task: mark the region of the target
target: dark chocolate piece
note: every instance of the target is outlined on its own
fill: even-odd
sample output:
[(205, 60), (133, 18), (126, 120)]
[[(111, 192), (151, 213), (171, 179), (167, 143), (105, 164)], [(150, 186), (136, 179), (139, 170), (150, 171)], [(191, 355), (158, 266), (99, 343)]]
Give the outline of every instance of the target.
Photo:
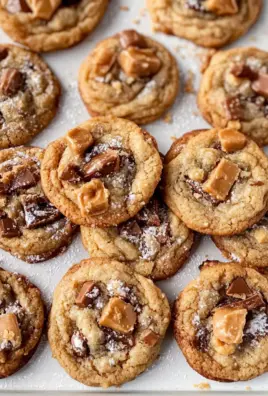
[(68, 164), (64, 169), (60, 176), (60, 179), (72, 183), (77, 183), (81, 181), (82, 179), (80, 172), (80, 170), (78, 166), (73, 164)]
[(252, 291), (247, 284), (244, 278), (240, 277), (236, 277), (238, 278), (234, 279), (228, 288), (226, 292), (227, 295), (229, 296), (233, 296), (239, 298), (244, 298), (252, 294)]
[(261, 73), (258, 75), (258, 79), (253, 82), (252, 85), (252, 89), (258, 94), (266, 98), (268, 98), (268, 74)]
[(89, 349), (86, 338), (85, 337), (80, 331), (75, 331), (77, 332), (74, 332), (71, 338), (71, 344), (73, 349), (77, 356), (81, 357), (85, 357), (89, 355), (90, 352)]
[(8, 96), (12, 96), (18, 92), (19, 90), (23, 88), (25, 81), (24, 74), (19, 71), (19, 70), (13, 68), (9, 68), (3, 70), (0, 80), (0, 92), (4, 95)]
[(111, 173), (115, 172), (119, 170), (120, 163), (119, 158), (117, 151), (109, 149), (104, 153), (99, 154), (92, 158), (91, 161), (84, 166), (83, 169), (84, 180), (88, 181), (92, 178), (95, 178), (107, 175)]
[(37, 176), (34, 172), (29, 169), (25, 169), (21, 170), (15, 177), (13, 181), (9, 190), (10, 192), (14, 192), (18, 190), (19, 189), (27, 189), (32, 187), (36, 185), (38, 180), (37, 181)]
[(0, 46), (0, 61), (4, 60), (8, 55), (8, 49), (5, 47), (4, 46)]
[(76, 305), (77, 305), (82, 308), (89, 307), (91, 307), (93, 302), (100, 294), (100, 289), (97, 287), (93, 281), (88, 281), (83, 284), (83, 285), (75, 301)]
[(231, 70), (231, 73), (235, 76), (241, 78), (246, 78), (253, 81), (254, 80), (258, 78), (258, 73), (250, 68), (250, 67), (243, 63), (239, 63), (241, 64), (235, 64)]
[(121, 32), (120, 31), (119, 36), (121, 46), (125, 49), (131, 46), (131, 47), (146, 48), (147, 46), (147, 44), (145, 38), (136, 31), (134, 30), (125, 30)]
[(44, 197), (33, 195), (29, 195), (21, 197), (21, 201), (23, 206), (25, 216), (26, 228), (30, 229), (35, 228), (52, 223), (53, 222), (61, 217), (61, 213)]
[(21, 235), (21, 233), (18, 226), (17, 225), (13, 220), (7, 217), (5, 217), (0, 219), (0, 233), (2, 237), (13, 238), (13, 237), (17, 237)]

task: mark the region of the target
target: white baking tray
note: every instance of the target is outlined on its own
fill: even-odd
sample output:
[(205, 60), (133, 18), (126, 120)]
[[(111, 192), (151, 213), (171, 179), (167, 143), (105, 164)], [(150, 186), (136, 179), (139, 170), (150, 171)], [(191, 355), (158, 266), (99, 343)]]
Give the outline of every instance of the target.
[[(176, 56), (181, 72), (181, 82), (182, 88), (190, 69), (195, 75), (194, 85), (197, 89), (199, 82), (199, 55), (205, 51), (184, 40), (174, 37), (161, 34), (152, 34), (150, 20), (145, 7), (145, 0), (111, 0), (107, 13), (95, 32), (79, 45), (70, 49), (45, 55), (46, 60), (56, 73), (62, 84), (62, 96), (58, 115), (48, 128), (32, 141), (33, 144), (44, 148), (50, 142), (65, 134), (69, 129), (89, 118), (88, 114), (80, 98), (77, 88), (77, 77), (80, 64), (98, 41), (123, 29), (134, 28), (159, 40)], [(149, 393), (175, 391), (188, 392), (197, 391), (196, 384), (209, 383), (212, 391), (247, 391), (249, 386), (254, 391), (268, 391), (268, 375), (265, 374), (253, 381), (227, 384), (208, 381), (193, 371), (187, 364), (174, 339), (170, 330), (162, 347), (160, 357), (150, 369), (133, 381), (117, 389), (106, 390), (106, 392)], [(71, 379), (60, 366), (56, 360), (52, 359), (50, 350), (45, 335), (36, 353), (24, 368), (9, 378), (0, 380), (0, 392), (29, 392), (55, 395), (55, 391), (70, 392), (103, 392), (99, 389), (87, 387)], [(20, 272), (25, 275), (41, 289), (44, 299), (50, 305), (54, 288), (69, 267), (88, 256), (78, 235), (69, 248), (64, 254), (42, 264), (28, 264), (15, 258), (4, 251), (0, 251), (0, 266), (8, 270)], [(195, 95), (182, 93), (183, 89), (171, 111), (173, 122), (168, 124), (162, 120), (150, 124), (147, 128), (157, 139), (161, 152), (165, 153), (172, 143), (172, 138), (177, 137), (190, 130), (207, 127), (207, 123), (198, 114)], [(190, 280), (198, 275), (198, 266), (206, 259), (224, 259), (208, 237), (203, 237), (198, 246), (193, 250), (190, 258), (181, 271), (170, 280), (159, 282), (159, 285), (167, 295), (171, 303)], [(232, 46), (256, 46), (268, 51), (268, 2), (264, 0), (265, 4), (260, 20), (250, 32)], [(0, 42), (10, 42), (6, 35), (0, 31)], [(130, 7), (128, 11), (120, 10), (122, 6)]]

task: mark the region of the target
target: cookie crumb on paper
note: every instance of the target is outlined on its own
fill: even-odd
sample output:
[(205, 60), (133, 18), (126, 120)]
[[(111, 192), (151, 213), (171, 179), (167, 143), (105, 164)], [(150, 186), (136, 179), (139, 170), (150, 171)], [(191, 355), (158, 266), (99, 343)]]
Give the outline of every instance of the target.
[(194, 384), (194, 388), (200, 389), (201, 390), (210, 390), (211, 388), (210, 384), (205, 382), (203, 382), (199, 384)]

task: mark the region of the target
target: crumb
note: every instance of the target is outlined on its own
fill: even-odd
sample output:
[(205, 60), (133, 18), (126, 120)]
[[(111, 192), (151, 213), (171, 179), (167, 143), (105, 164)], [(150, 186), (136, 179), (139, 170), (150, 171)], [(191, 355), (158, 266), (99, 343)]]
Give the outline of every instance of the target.
[(127, 6), (120, 6), (120, 10), (125, 11), (129, 11), (129, 7)]
[(189, 93), (195, 93), (194, 86), (193, 81), (194, 83), (194, 73), (190, 70), (189, 69), (188, 74), (185, 82), (184, 91), (184, 92)]
[(194, 383), (194, 388), (197, 388), (201, 390), (207, 390), (211, 389), (211, 387), (209, 383), (207, 383), (203, 382), (205, 383), (195, 384)]
[(133, 22), (132, 23), (136, 24), (140, 24), (140, 20), (139, 19), (135, 19), (131, 21)]
[(251, 391), (253, 389), (249, 386), (246, 386), (245, 389), (247, 391)]
[(177, 137), (175, 136), (171, 136), (171, 139), (174, 143), (177, 139)]
[(146, 14), (146, 8), (142, 8), (142, 10), (141, 8), (139, 13), (141, 17), (145, 16)]
[(163, 118), (163, 120), (164, 122), (169, 124), (172, 123), (172, 114), (170, 113), (166, 113)]
[(199, 116), (199, 112), (197, 111), (193, 111), (192, 114), (196, 117), (198, 117)]

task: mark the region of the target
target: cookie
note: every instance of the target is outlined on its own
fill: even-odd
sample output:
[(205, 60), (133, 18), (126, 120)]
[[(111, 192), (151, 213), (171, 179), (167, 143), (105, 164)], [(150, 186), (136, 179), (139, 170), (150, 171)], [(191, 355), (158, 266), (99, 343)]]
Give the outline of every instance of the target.
[(100, 257), (114, 259), (127, 264), (141, 275), (149, 277), (155, 280), (159, 280), (166, 279), (175, 274), (185, 262), (189, 255), (194, 241), (194, 233), (187, 228), (180, 219), (171, 212), (162, 200), (158, 191), (145, 207), (133, 218), (121, 224), (117, 227), (112, 227), (104, 229), (100, 228), (81, 227), (82, 240), (91, 257)]
[(210, 130), (196, 131), (187, 134), (174, 142), (166, 156), (163, 176), (164, 182), (164, 198), (166, 203), (175, 214), (190, 228), (202, 233), (216, 235), (229, 235), (241, 233), (261, 219), (267, 210), (268, 190), (267, 172), (268, 168), (268, 160), (264, 153), (255, 142), (234, 129), (214, 129)]
[(44, 322), (44, 308), (39, 289), (29, 282), (27, 278), (17, 273), (12, 273), (0, 268), (0, 298), (1, 302), (0, 311), (0, 378), (4, 378), (10, 376), (21, 368), (27, 363), (34, 353), (39, 343), (42, 333)]
[(162, 168), (162, 163), (154, 138), (131, 121), (112, 117), (96, 117), (84, 123), (69, 131), (66, 136), (51, 143), (47, 148), (41, 168), (42, 185), (46, 195), (55, 206), (68, 218), (76, 224), (103, 227), (113, 226), (125, 221), (136, 215), (141, 208), (149, 201), (160, 179)]
[(218, 128), (233, 127), (252, 138), (260, 145), (264, 145), (268, 144), (268, 52), (263, 51), (256, 48), (237, 48), (216, 53), (212, 58), (204, 74), (202, 79), (198, 96), (198, 105), (204, 117), (209, 123)]
[(243, 234), (222, 237), (216, 236), (213, 237), (213, 241), (220, 250), (224, 256), (231, 260), (239, 262), (242, 266), (262, 268), (268, 267), (268, 218), (266, 214), (259, 222), (248, 229)]
[(118, 386), (133, 379), (149, 367), (157, 357), (170, 320), (170, 311), (167, 299), (160, 289), (155, 286), (152, 281), (132, 271), (128, 266), (113, 260), (97, 258), (85, 260), (71, 268), (57, 286), (54, 294), (49, 326), (48, 336), (53, 355), (67, 372), (70, 376), (88, 386), (99, 386), (103, 387)]
[(26, 143), (46, 127), (54, 117), (56, 113), (60, 94), (60, 86), (58, 81), (47, 65), (38, 55), (20, 47), (8, 44), (0, 44), (0, 149), (22, 145)]
[(65, 251), (71, 241), (77, 227), (66, 218), (47, 200), (42, 189), (40, 179), (40, 163), (44, 155), (44, 150), (33, 147), (21, 147), (7, 149), (0, 151), (0, 247), (20, 259), (30, 263), (35, 263), (47, 260)]
[(43, 52), (56, 50), (70, 47), (76, 44), (86, 37), (96, 26), (104, 15), (106, 8), (108, 4), (108, 0), (2, 0), (0, 4), (0, 24), (3, 30), (14, 40), (24, 45), (37, 52)]
[(178, 36), (192, 41), (198, 45), (215, 48), (220, 47), (237, 39), (246, 33), (250, 27), (254, 24), (258, 17), (262, 7), (262, 0), (228, 0), (224, 1), (212, 0), (147, 0), (147, 4), (152, 20), (154, 30)]
[(125, 30), (114, 36), (100, 42), (94, 50), (82, 64), (79, 74), (79, 89), (83, 100), (90, 114), (94, 116), (99, 115), (111, 115), (126, 118), (140, 124), (148, 123), (157, 119), (174, 103), (179, 87), (179, 74), (176, 61), (166, 48), (157, 42), (133, 30)]

